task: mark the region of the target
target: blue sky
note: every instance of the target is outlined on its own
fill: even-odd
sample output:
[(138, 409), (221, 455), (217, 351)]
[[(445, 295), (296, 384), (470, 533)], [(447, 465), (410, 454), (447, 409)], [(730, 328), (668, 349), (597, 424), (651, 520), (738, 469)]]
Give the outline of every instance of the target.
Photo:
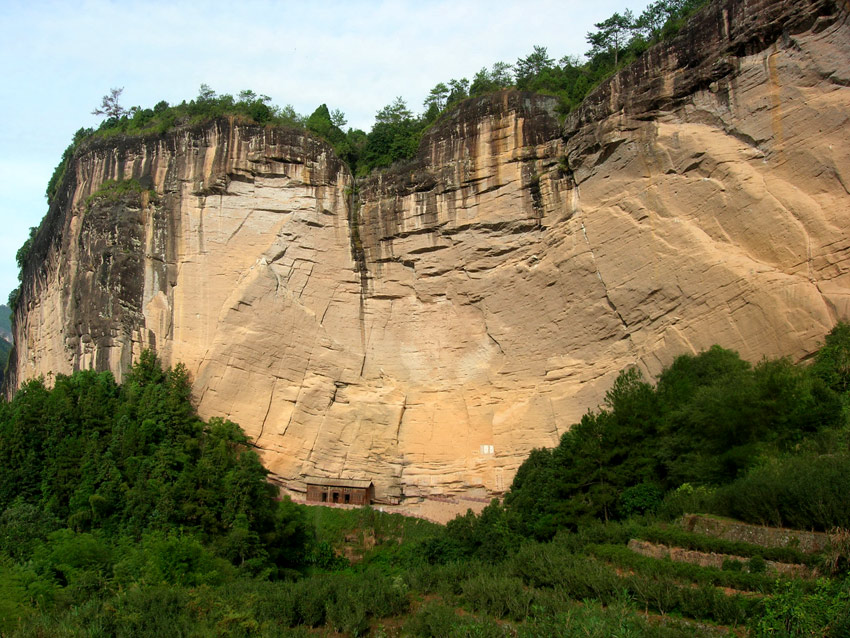
[(266, 1), (217, 2), (69, 0), (55, 2), (0, 0), (0, 22), (3, 26), (0, 57), (5, 64), (0, 99), (0, 302), (17, 284), (16, 251), (46, 212), (45, 185), (76, 129), (97, 125), (100, 119), (90, 114), (111, 87), (124, 87), (121, 105), (150, 107), (163, 98), (171, 103), (194, 98), (203, 82), (219, 93), (236, 93), (245, 88), (270, 96), (277, 105), (291, 104), (299, 113), (310, 114), (321, 102), (346, 114), (349, 125), (369, 131), (376, 112), (400, 94), (417, 113), (430, 88), (439, 82), (461, 77), (472, 78), (476, 71), (497, 61), (512, 63), (531, 52), (534, 45), (546, 46), (551, 58), (582, 54), (588, 49), (584, 36), (593, 24), (629, 7), (638, 15), (648, 2), (628, 0), (537, 0), (533, 3), (497, 0), (409, 1)]

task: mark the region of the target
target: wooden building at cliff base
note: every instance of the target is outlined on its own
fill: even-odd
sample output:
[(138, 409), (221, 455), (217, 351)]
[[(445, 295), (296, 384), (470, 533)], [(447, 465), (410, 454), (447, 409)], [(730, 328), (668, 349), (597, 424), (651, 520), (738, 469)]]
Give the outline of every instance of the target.
[(307, 502), (326, 503), (333, 504), (370, 505), (374, 497), (374, 488), (371, 480), (343, 479), (316, 477), (305, 477)]

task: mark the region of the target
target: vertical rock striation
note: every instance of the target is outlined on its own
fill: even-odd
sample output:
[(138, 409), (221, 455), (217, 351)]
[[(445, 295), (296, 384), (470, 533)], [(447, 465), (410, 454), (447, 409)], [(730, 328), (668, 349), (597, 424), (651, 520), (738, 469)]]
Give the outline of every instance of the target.
[[(266, 129), (224, 121), (151, 140), (100, 141), (78, 155), (32, 251), (17, 317), (15, 385), (33, 376), (94, 366), (121, 374), (142, 348), (153, 347), (167, 363), (184, 362), (191, 373), (200, 414), (234, 418), (254, 438), (275, 476), (296, 490), (305, 474), (373, 479), (379, 498), (502, 492), (531, 448), (552, 444), (588, 408), (597, 404), (620, 369), (634, 364), (652, 376), (677, 355), (719, 343), (754, 361), (764, 356), (806, 357), (838, 319), (848, 319), (850, 223), (850, 39), (846, 3), (823, 0), (733, 0), (708, 6), (680, 33), (601, 86), (561, 125), (552, 98), (510, 91), (467, 101), (440, 120), (425, 136), (416, 159), (356, 183), (327, 145), (301, 132)], [(104, 182), (133, 178), (139, 186), (116, 194)]]

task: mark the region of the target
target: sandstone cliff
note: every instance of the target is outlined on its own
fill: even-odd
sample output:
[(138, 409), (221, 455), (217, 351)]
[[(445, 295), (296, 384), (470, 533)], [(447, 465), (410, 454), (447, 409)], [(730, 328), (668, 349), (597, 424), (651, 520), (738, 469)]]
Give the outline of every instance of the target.
[[(481, 495), (504, 490), (529, 449), (550, 444), (589, 407), (596, 406), (620, 368), (636, 364), (651, 376), (678, 354), (721, 344), (754, 361), (764, 356), (806, 357), (839, 318), (848, 318), (850, 219), (850, 37), (846, 4), (820, 0), (736, 0), (708, 6), (688, 28), (600, 87), (562, 126), (550, 98), (511, 91), (468, 101), (442, 119), (425, 137), (416, 160), (356, 183), (327, 145), (300, 132), (262, 129), (226, 121), (156, 139), (98, 143), (78, 154), (32, 252), (17, 317), (15, 381), (90, 366), (121, 373), (143, 347), (153, 347), (167, 363), (185, 362), (202, 416), (226, 415), (240, 423), (262, 448), (267, 465), (282, 482), (298, 490), (305, 474), (372, 479), (382, 499), (458, 492)], [(101, 189), (105, 181), (133, 178), (143, 189), (115, 196)]]

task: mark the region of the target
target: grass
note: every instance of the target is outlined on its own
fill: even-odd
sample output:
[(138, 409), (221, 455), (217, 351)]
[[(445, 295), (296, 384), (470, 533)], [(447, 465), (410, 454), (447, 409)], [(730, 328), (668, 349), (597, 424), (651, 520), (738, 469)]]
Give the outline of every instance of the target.
[(128, 196), (133, 197), (140, 197), (146, 190), (152, 200), (156, 200), (157, 195), (155, 191), (146, 189), (135, 179), (129, 179), (125, 180), (107, 180), (102, 183), (99, 189), (86, 198), (85, 203), (86, 211), (95, 203), (110, 202), (115, 202)]
[(381, 512), (371, 507), (366, 507), (355, 509), (343, 509), (314, 506), (306, 508), (308, 522), (315, 526), (318, 541), (330, 543), (334, 545), (345, 542), (346, 538), (356, 534), (360, 543), (370, 536), (375, 540), (375, 545), (388, 544), (414, 543), (433, 537), (442, 529), (440, 525), (421, 519), (395, 514)]

